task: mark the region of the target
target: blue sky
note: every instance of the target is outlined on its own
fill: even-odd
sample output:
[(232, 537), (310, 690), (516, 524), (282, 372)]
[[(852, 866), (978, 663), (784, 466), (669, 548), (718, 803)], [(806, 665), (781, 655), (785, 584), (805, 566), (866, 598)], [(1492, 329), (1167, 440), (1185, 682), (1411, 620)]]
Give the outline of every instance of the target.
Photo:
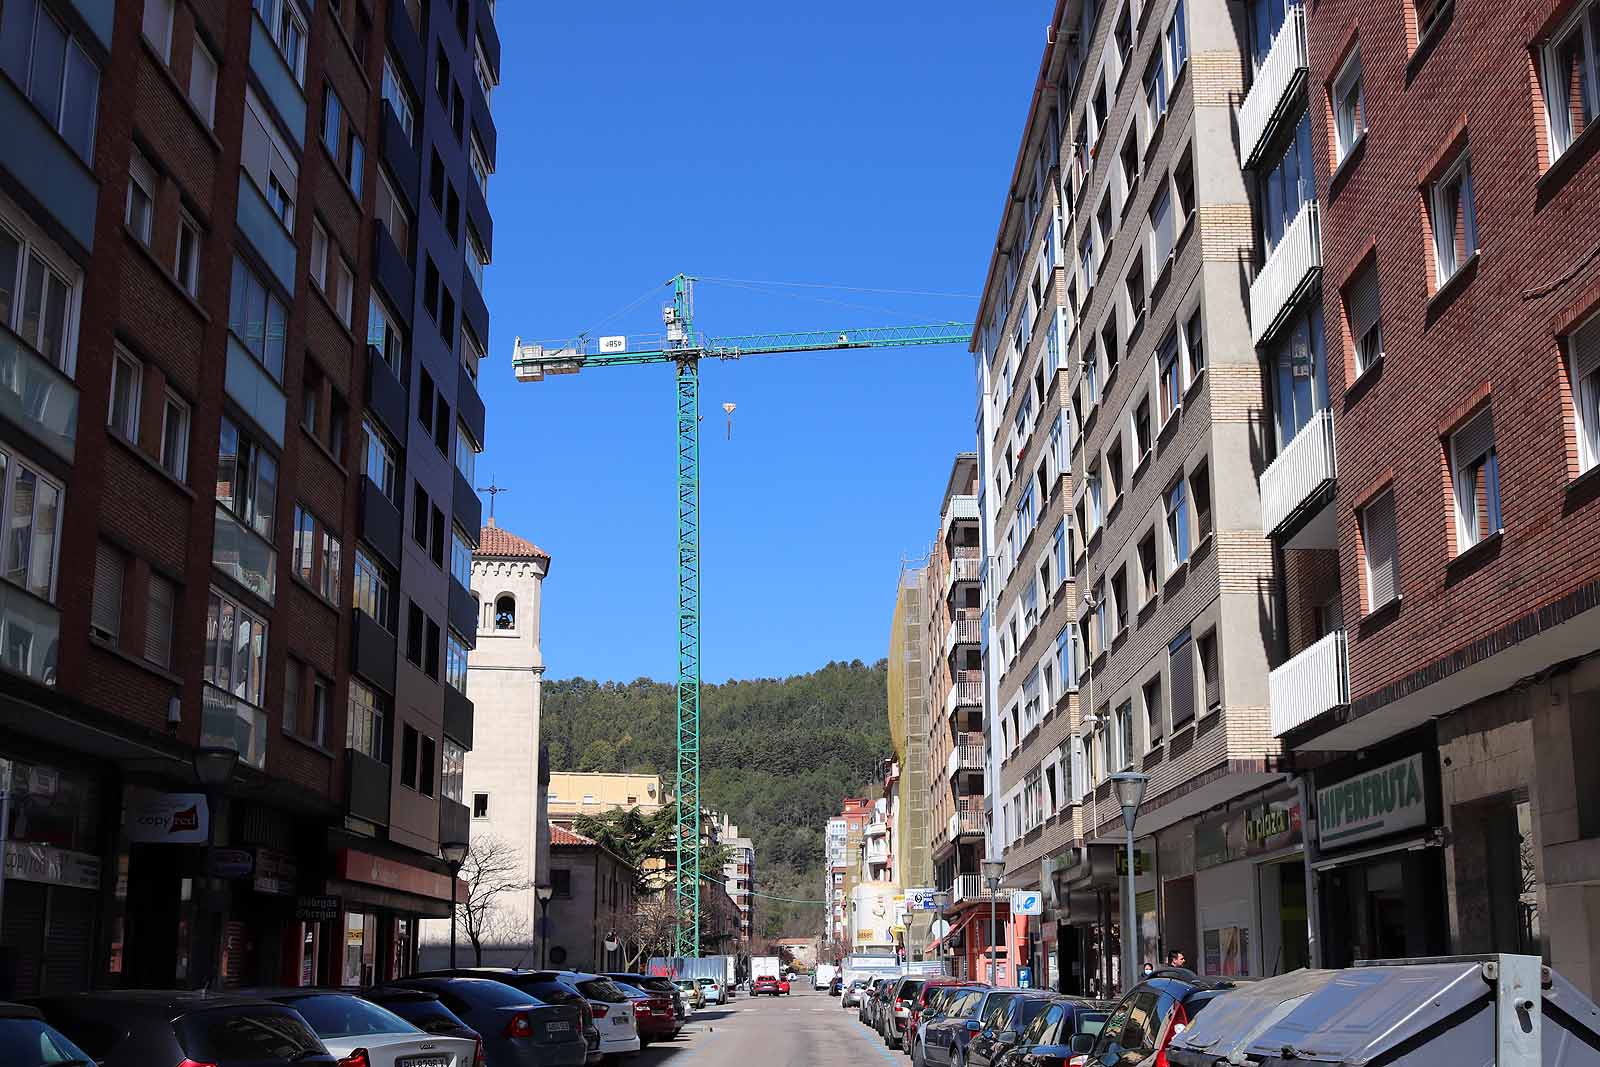
[[(804, 5), (724, 0), (652, 5), (634, 0), (582, 3), (500, 2), (504, 79), (493, 101), (499, 132), (498, 170), (490, 185), (496, 259), (485, 279), (493, 333), (481, 385), (490, 416), (478, 481), (509, 486), (496, 505), (499, 523), (553, 553), (543, 610), (543, 651), (550, 677), (671, 678), (675, 670), (674, 411), (670, 367), (619, 368), (519, 385), (510, 374), (512, 337), (557, 338), (588, 330), (678, 271), (713, 277), (970, 295), (980, 289), (1051, 9), (1048, 1), (816, 0)], [(702, 365), (703, 675), (707, 681), (801, 673), (833, 660), (884, 656), (901, 557), (926, 551), (954, 453), (973, 447), (973, 371), (965, 345), (932, 348), (768, 357)], [(697, 290), (697, 324), (709, 334), (971, 320), (976, 300), (817, 289), (773, 290), (704, 282)], [(665, 288), (596, 333), (658, 333)], [(736, 402), (732, 440), (726, 440), (722, 402)]]

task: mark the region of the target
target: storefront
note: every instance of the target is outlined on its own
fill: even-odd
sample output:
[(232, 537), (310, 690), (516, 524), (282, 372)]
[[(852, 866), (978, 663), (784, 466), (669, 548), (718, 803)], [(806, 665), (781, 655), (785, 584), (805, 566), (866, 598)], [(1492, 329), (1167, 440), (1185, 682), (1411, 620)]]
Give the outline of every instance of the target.
[(1413, 740), (1410, 752), (1396, 756), (1393, 748), (1383, 754), (1390, 759), (1345, 760), (1315, 773), (1317, 845), (1316, 871), (1323, 967), (1344, 967), (1357, 960), (1442, 955), (1449, 951), (1438, 756), (1430, 737)]
[[(1122, 900), (1127, 874), (1126, 846), (1109, 842), (1096, 842), (1041, 860), (1041, 883), (1045, 897), (1044, 924), (1053, 927), (1054, 952), (1047, 970), (1049, 988), (1073, 995), (1104, 997), (1121, 988)], [(1159, 958), (1159, 917), (1156, 870), (1156, 842), (1152, 837), (1136, 841), (1134, 887), (1140, 944), (1140, 959), (1154, 961)]]
[[(449, 919), (451, 896), (451, 876), (376, 852), (380, 845), (375, 841), (362, 848), (341, 848), (333, 857), (333, 872), (326, 889), (340, 901), (337, 955), (326, 953), (323, 965), (327, 983), (344, 986), (371, 985), (405, 976), (417, 969), (418, 923), (423, 918)], [(456, 888), (464, 899), (465, 885)]]

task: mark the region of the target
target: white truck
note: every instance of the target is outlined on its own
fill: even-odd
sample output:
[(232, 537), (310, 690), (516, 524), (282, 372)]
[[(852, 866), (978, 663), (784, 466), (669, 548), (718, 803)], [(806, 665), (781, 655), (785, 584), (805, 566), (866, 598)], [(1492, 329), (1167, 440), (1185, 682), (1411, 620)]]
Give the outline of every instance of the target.
[(820, 963), (816, 965), (813, 980), (813, 988), (818, 991), (826, 990), (838, 972), (838, 968), (832, 964)]
[(901, 972), (902, 966), (896, 955), (862, 954), (846, 956), (842, 964), (844, 982), (848, 983), (857, 978), (871, 978), (892, 976)]
[(758, 978), (769, 976), (776, 978), (782, 975), (780, 956), (773, 955), (771, 956), (752, 956), (750, 962), (750, 973), (752, 981)]

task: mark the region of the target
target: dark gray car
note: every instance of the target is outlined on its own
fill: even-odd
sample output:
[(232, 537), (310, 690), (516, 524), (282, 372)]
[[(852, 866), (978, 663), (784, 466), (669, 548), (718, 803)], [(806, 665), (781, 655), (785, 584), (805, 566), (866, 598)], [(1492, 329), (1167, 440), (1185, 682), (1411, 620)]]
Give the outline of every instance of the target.
[(490, 1067), (582, 1067), (587, 1053), (580, 1010), (570, 1005), (544, 1004), (534, 996), (502, 982), (480, 978), (440, 977), (398, 979), (391, 985), (429, 992), (454, 1014), (480, 1035)]
[(279, 1067), (291, 1061), (298, 1067), (336, 1067), (336, 1060), (302, 1016), (291, 1007), (260, 998), (190, 992), (156, 991), (108, 991), (43, 997), (31, 1001), (51, 1023), (103, 1067), (148, 1067), (192, 1061), (222, 1067)]

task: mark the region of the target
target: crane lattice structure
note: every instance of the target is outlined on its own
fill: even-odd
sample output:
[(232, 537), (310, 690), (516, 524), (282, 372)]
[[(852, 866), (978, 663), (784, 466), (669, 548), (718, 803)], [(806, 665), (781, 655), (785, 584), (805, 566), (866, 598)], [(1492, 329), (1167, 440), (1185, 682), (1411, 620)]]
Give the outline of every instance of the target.
[(932, 325), (782, 332), (717, 337), (701, 336), (694, 326), (694, 278), (680, 273), (666, 283), (673, 288), (673, 301), (662, 309), (666, 335), (633, 340), (643, 347), (631, 348), (627, 337), (581, 337), (553, 349), (516, 339), (513, 366), (518, 382), (540, 382), (548, 375), (572, 374), (590, 368), (669, 364), (676, 366), (675, 387), (678, 593), (676, 810), (677, 816), (675, 895), (677, 910), (675, 953), (682, 956), (699, 955), (701, 858), (700, 741), (701, 656), (699, 498), (699, 361), (708, 358), (731, 360), (757, 355), (967, 343), (975, 327), (969, 323), (950, 322)]

